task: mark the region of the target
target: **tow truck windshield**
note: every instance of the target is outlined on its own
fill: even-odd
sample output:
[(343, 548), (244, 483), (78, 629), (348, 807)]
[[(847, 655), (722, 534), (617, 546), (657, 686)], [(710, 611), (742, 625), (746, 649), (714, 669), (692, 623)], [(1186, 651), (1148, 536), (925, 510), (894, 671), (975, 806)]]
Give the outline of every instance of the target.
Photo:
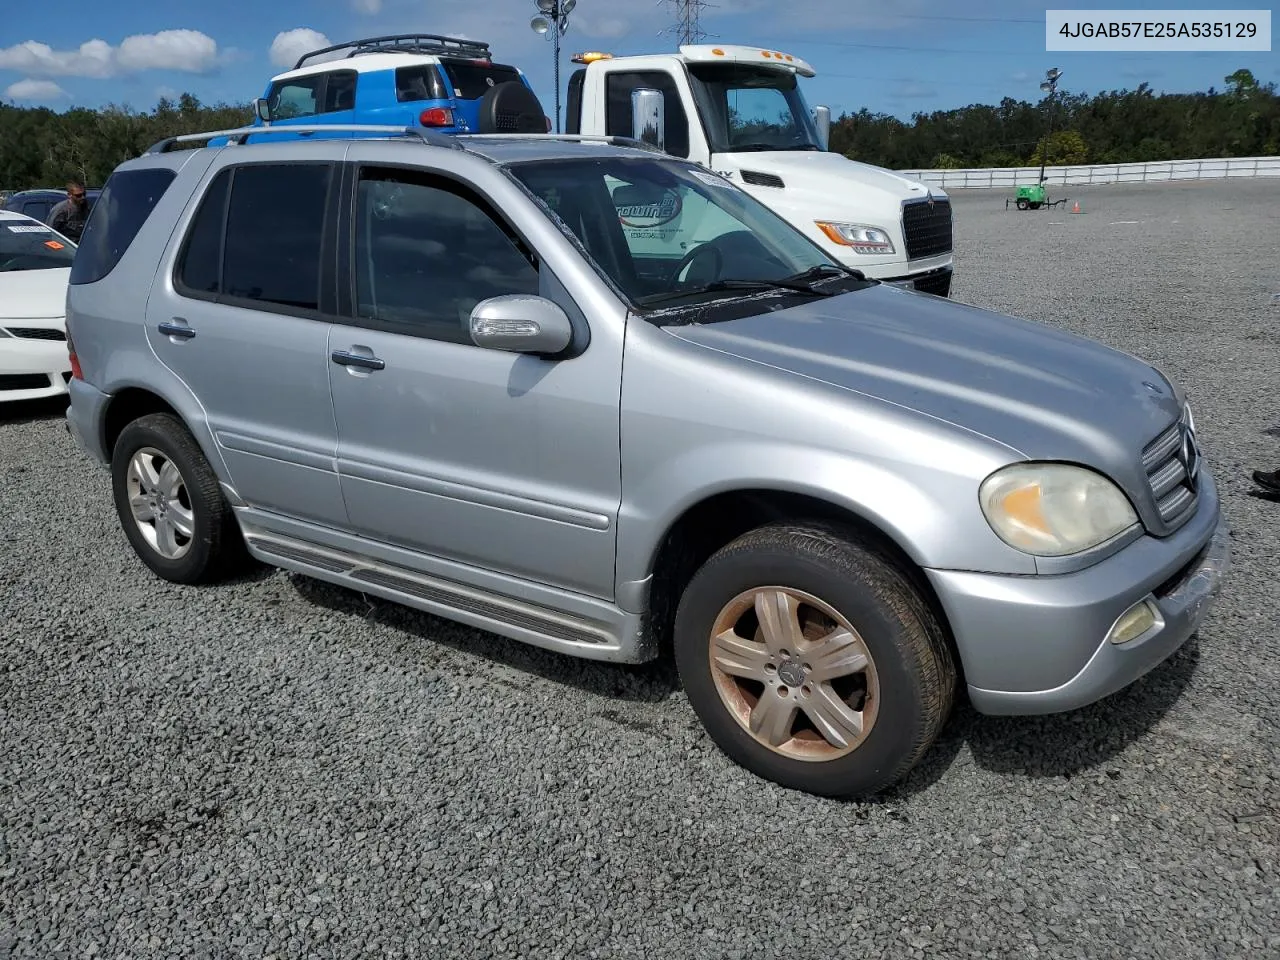
[(811, 150), (821, 151), (818, 132), (794, 74), (774, 69), (763, 69), (731, 63), (696, 63), (688, 66), (692, 88), (714, 153)]

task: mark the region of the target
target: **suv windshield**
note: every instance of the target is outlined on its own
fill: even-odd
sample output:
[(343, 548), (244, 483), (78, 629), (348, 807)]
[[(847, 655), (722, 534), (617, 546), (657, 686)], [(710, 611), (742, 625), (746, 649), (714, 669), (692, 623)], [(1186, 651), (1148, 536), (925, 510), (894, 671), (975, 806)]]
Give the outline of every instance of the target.
[(733, 64), (690, 64), (688, 70), (693, 91), (713, 153), (761, 151), (821, 150), (817, 131), (794, 74), (774, 69), (762, 69)]
[(721, 177), (677, 160), (612, 156), (607, 158), (546, 160), (512, 164), (508, 171), (558, 216), (583, 245), (599, 271), (610, 279), (638, 309), (705, 303), (711, 294), (721, 298), (758, 297), (762, 290), (777, 290), (784, 296), (824, 295), (869, 283), (834, 262), (823, 250), (760, 202)]
[(62, 268), (70, 268), (77, 247), (66, 238), (57, 234), (50, 228), (41, 224), (25, 221), (0, 220), (0, 272)]

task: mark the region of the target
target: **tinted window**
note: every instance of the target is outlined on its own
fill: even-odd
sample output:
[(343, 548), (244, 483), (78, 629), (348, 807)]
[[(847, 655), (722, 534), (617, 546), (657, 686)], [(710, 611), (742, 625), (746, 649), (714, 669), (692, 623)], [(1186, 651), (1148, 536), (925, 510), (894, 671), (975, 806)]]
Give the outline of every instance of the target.
[(382, 173), (367, 170), (359, 184), (357, 211), (355, 262), (357, 316), (403, 332), (456, 343), (470, 343), (469, 319), (472, 308), (483, 299), (506, 294), (538, 294), (538, 273), (515, 239), (481, 200), (446, 180), (426, 177), (403, 183), (404, 171)]
[(236, 168), (232, 180), (224, 249), (221, 294), (227, 297), (313, 310), (318, 309), (321, 248), (331, 170), (328, 164), (254, 164)]
[(110, 273), (125, 253), (176, 175), (174, 171), (167, 169), (139, 169), (114, 172), (107, 182), (87, 221), (70, 274), (70, 284), (95, 283)]
[(395, 71), (397, 102), (410, 102), (426, 100), (444, 99), (450, 96), (435, 66), (423, 65), (420, 66), (400, 68)]
[(334, 112), (354, 110), (358, 74), (354, 71), (337, 71), (327, 75), (324, 98), (324, 112)]
[(222, 241), (228, 195), (232, 171), (224, 170), (215, 179), (206, 193), (191, 224), (177, 268), (177, 285), (179, 290), (211, 294), (220, 292)]
[(689, 153), (689, 125), (679, 91), (672, 76), (662, 71), (608, 73), (606, 80), (607, 113), (606, 134), (610, 136), (631, 137), (633, 133), (631, 95), (635, 89), (644, 88), (655, 89), (664, 94), (666, 151), (678, 157), (687, 157)]
[(444, 60), (442, 65), (460, 99), (475, 100), (482, 98), (490, 88), (504, 82), (521, 82), (516, 68), (486, 62), (456, 61)]
[(26, 215), (42, 221), (46, 221), (51, 213), (54, 205), (53, 201), (45, 200), (40, 201), (29, 201), (24, 204), (21, 211)]

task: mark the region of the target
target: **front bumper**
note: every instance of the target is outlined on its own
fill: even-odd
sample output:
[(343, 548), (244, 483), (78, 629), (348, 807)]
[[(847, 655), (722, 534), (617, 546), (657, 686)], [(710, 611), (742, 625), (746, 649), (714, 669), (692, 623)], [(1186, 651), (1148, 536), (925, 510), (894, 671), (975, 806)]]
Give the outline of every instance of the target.
[(71, 369), (69, 356), (65, 342), (52, 340), (37, 340), (6, 336), (0, 342), (0, 402), (32, 400), (65, 395)]
[[(1134, 682), (1176, 652), (1197, 631), (1217, 595), (1230, 564), (1230, 536), (1212, 476), (1204, 472), (1199, 513), (1188, 525), (1167, 540), (1145, 537), (1089, 569), (1066, 575), (1018, 577), (944, 571), (927, 571), (950, 620), (965, 671), (970, 701), (983, 714), (1023, 715), (1069, 711), (1103, 699)], [(1128, 643), (1114, 644), (1107, 637), (1120, 615), (1145, 598), (1155, 604), (1163, 624)]]

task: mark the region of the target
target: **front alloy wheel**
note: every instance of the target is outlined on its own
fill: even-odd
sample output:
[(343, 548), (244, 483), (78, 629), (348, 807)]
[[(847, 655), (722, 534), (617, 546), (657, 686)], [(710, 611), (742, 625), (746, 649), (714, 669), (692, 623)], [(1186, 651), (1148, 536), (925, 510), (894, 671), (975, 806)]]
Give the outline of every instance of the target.
[(776, 586), (746, 590), (723, 607), (711, 630), (710, 647), (712, 671), (721, 700), (737, 722), (767, 749), (796, 760), (825, 761), (844, 756), (857, 749), (875, 724), (880, 695), (878, 677), (868, 648), (855, 628), (831, 606), (806, 592)]
[(859, 533), (836, 523), (769, 523), (742, 536), (717, 552), (693, 576), (680, 599), (675, 622), (674, 646), (678, 670), (690, 703), (713, 741), (728, 757), (751, 772), (789, 788), (824, 796), (847, 797), (872, 795), (905, 776), (932, 745), (950, 713), (957, 684), (955, 662), (943, 626), (900, 562), (862, 540)]

